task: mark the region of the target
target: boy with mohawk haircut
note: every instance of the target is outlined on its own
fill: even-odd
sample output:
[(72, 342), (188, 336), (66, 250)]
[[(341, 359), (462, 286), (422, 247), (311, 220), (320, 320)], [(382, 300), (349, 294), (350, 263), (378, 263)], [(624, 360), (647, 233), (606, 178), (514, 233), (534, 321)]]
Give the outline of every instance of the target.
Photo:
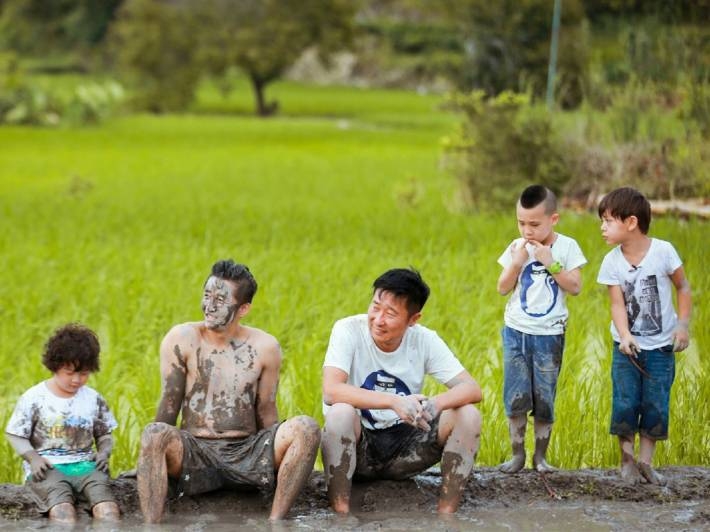
[(559, 219), (556, 198), (552, 191), (542, 185), (532, 185), (523, 191), (517, 203), (518, 228), (521, 236), (511, 243), (497, 261), (503, 268), (497, 283), (498, 292), (503, 296), (513, 292), (506, 305), (502, 335), (504, 359), (504, 401), (513, 455), (512, 459), (500, 465), (500, 470), (507, 473), (516, 473), (525, 466), (526, 454), (524, 445), (528, 411), (534, 418), (535, 444), (533, 467), (541, 473), (556, 470), (545, 461), (554, 419), (554, 405), (557, 381), (561, 366), (568, 315), (565, 294), (577, 295), (581, 288), (581, 268), (587, 261), (575, 240), (553, 231)]

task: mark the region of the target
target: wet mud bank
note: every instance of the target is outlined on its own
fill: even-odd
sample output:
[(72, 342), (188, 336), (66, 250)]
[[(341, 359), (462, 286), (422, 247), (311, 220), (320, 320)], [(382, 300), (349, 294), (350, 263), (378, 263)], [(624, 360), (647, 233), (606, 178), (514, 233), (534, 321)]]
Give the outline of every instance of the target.
[[(476, 468), (469, 479), (457, 518), (467, 520), (470, 525), (486, 529), (485, 515), (490, 515), (491, 523), (503, 524), (500, 518), (515, 519), (513, 512), (520, 508), (525, 509), (527, 519), (538, 511), (543, 522), (556, 511), (561, 517), (568, 512), (573, 523), (581, 516), (588, 516), (595, 522), (611, 524), (609, 519), (628, 520), (637, 525), (647, 518), (657, 525), (660, 516), (670, 508), (675, 512), (668, 516), (670, 529), (677, 520), (685, 530), (710, 528), (710, 468), (692, 467), (669, 467), (658, 469), (668, 481), (666, 486), (646, 484), (628, 485), (621, 480), (616, 470), (565, 470), (541, 475), (529, 469), (509, 476), (492, 468)], [(383, 516), (395, 520), (387, 528), (397, 529), (396, 523), (412, 528), (419, 514), (426, 520), (432, 519), (438, 497), (440, 478), (438, 471), (430, 470), (412, 479), (405, 481), (383, 481), (354, 484), (351, 507), (358, 523), (328, 522), (329, 529), (368, 529), (368, 519), (381, 519), (376, 529), (381, 529)], [(207, 515), (219, 516), (241, 514), (261, 522), (268, 514), (271, 500), (258, 494), (221, 491), (195, 497), (186, 497), (168, 502), (166, 522), (184, 520)], [(315, 472), (288, 516), (307, 528), (311, 519), (331, 521), (335, 517), (329, 512), (322, 473)], [(0, 484), (0, 514), (3, 521), (34, 519), (40, 517), (22, 485)], [(118, 477), (111, 484), (124, 517), (129, 522), (140, 522), (140, 516), (135, 479)], [(622, 516), (622, 510), (631, 514)]]

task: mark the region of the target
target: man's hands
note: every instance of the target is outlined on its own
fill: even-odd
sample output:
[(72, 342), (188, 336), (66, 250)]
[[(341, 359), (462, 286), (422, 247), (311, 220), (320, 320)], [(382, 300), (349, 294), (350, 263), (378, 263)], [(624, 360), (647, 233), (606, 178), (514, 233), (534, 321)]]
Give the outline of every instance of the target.
[(47, 470), (53, 469), (53, 465), (46, 459), (40, 455), (36, 451), (32, 451), (25, 457), (29, 463), (31, 471), (32, 478), (41, 481), (45, 479)]
[(429, 424), (439, 414), (439, 410), (434, 399), (430, 399), (421, 394), (412, 394), (404, 396), (398, 396), (393, 406), (393, 410), (397, 413), (401, 420), (406, 423), (416, 427), (422, 430), (429, 431), (431, 428)]

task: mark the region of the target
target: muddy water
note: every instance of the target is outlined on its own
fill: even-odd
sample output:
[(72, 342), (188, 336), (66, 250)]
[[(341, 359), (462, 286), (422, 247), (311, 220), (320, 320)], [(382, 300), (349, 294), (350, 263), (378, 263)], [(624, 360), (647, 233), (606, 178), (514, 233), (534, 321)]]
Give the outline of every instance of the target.
[(402, 513), (362, 513), (343, 518), (336, 516), (327, 510), (318, 510), (311, 514), (295, 515), (282, 523), (271, 526), (266, 519), (266, 513), (237, 514), (231, 513), (178, 514), (170, 515), (159, 525), (145, 526), (137, 515), (126, 516), (119, 525), (99, 525), (84, 517), (75, 527), (53, 527), (44, 519), (0, 520), (0, 530), (36, 530), (109, 531), (113, 530), (162, 532), (167, 531), (203, 532), (238, 531), (293, 531), (316, 530), (351, 531), (499, 531), (572, 530), (576, 532), (658, 530), (706, 531), (710, 529), (710, 500), (655, 504), (626, 501), (606, 501), (587, 504), (578, 502), (537, 502), (522, 506), (506, 507), (502, 505), (484, 504), (474, 512), (469, 511), (444, 520), (430, 511)]
[(0, 515), (18, 517), (16, 521), (0, 517), (0, 532), (8, 530), (79, 530), (176, 531), (195, 532), (260, 530), (265, 531), (329, 530), (338, 531), (457, 531), (461, 530), (516, 531), (555, 530), (581, 532), (602, 530), (611, 531), (710, 531), (710, 469), (698, 467), (668, 467), (661, 470), (668, 480), (668, 486), (639, 485), (631, 486), (621, 481), (616, 470), (582, 470), (560, 471), (542, 478), (531, 470), (508, 476), (491, 468), (477, 468), (467, 485), (459, 512), (453, 518), (441, 519), (434, 511), (440, 486), (440, 475), (436, 472), (428, 472), (407, 481), (381, 481), (354, 485), (351, 502), (353, 515), (343, 518), (329, 511), (322, 472), (315, 472), (289, 515), (289, 519), (277, 525), (270, 525), (267, 520), (271, 500), (255, 493), (216, 492), (193, 498), (186, 497), (169, 503), (163, 522), (159, 525), (144, 526), (140, 515), (134, 480), (114, 479), (112, 486), (123, 513), (123, 521), (117, 525), (94, 524), (86, 515), (75, 527), (51, 527), (46, 519), (37, 517), (36, 509), (19, 485), (0, 485)]

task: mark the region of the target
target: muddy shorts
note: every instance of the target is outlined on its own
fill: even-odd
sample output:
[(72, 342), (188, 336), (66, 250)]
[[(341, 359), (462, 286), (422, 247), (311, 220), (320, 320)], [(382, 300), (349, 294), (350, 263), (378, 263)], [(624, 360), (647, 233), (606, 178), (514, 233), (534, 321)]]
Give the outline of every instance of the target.
[(273, 492), (276, 481), (274, 461), (274, 440), (279, 424), (275, 424), (270, 427), (243, 438), (215, 439), (198, 438), (183, 430), (180, 431), (183, 447), (182, 471), (179, 478), (172, 486), (174, 495), (178, 497), (200, 494), (223, 488), (228, 489), (257, 489), (266, 493)]
[(644, 375), (633, 365), (628, 356), (620, 352), (618, 343), (615, 342), (612, 357), (612, 383), (613, 389), (610, 433), (619, 436), (633, 436), (638, 432), (643, 436), (653, 440), (663, 440), (668, 438), (669, 409), (670, 393), (675, 374), (675, 358), (672, 345), (653, 350), (642, 350), (638, 355), (636, 360), (638, 364), (650, 377)]
[(41, 481), (35, 480), (31, 477), (27, 480), (26, 484), (41, 513), (46, 513), (53, 507), (62, 503), (69, 503), (74, 505), (79, 509), (90, 511), (97, 504), (103, 502), (115, 502), (115, 498), (110, 487), (110, 478), (107, 473), (95, 470), (88, 474), (75, 476), (71, 475), (66, 475), (55, 468), (47, 470), (45, 479)]
[(387, 479), (392, 479), (396, 480), (408, 478), (420, 473), (440, 461), (444, 448), (437, 443), (440, 415), (430, 423), (431, 431), (422, 430), (405, 423), (400, 423), (389, 428), (375, 430), (362, 427), (362, 434), (356, 450), (357, 455), (356, 468), (354, 474), (354, 480)]
[(554, 404), (556, 393), (556, 387), (561, 365), (565, 339), (564, 335), (537, 335), (527, 334), (505, 326), (502, 331), (504, 358), (504, 404), (507, 417), (526, 415), (529, 411), (538, 421), (554, 423)]

